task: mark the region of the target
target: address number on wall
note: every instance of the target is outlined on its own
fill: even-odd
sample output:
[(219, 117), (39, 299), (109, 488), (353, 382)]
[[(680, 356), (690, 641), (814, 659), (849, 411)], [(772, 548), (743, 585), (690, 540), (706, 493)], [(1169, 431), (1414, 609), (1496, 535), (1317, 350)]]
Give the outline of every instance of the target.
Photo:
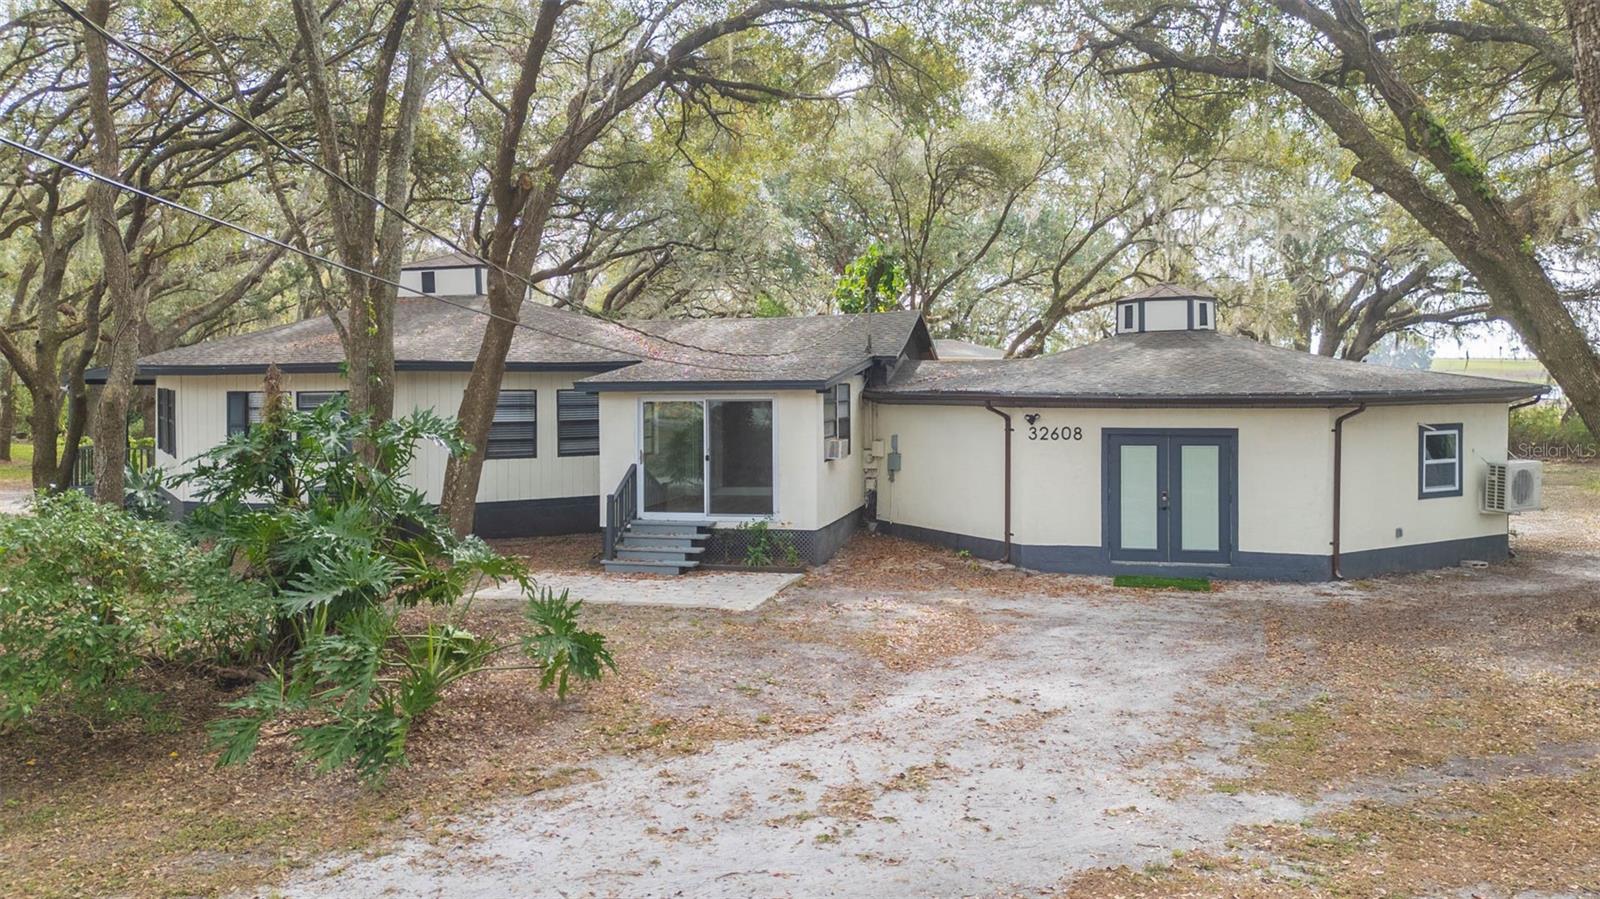
[(1083, 440), (1083, 427), (1062, 426), (1056, 427), (1046, 426), (1046, 424), (1034, 424), (1030, 421), (1027, 430), (1027, 439), (1032, 440)]

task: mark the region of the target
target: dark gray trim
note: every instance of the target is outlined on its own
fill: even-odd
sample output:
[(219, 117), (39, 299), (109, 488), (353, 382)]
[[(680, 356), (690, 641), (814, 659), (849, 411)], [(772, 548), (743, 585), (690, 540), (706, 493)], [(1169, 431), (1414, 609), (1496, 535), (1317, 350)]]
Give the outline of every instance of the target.
[(1187, 299), (1186, 305), (1187, 307), (1187, 330), (1195, 330), (1196, 315), (1195, 310), (1196, 300), (1192, 297)]
[[(264, 374), (271, 362), (250, 363), (160, 365), (140, 365), (139, 377), (198, 375)], [(507, 371), (520, 372), (578, 372), (596, 374), (623, 368), (637, 363), (633, 361), (603, 362), (528, 362), (508, 361), (505, 366)], [(469, 372), (473, 366), (472, 361), (396, 360), (396, 371), (450, 371)], [(344, 362), (290, 362), (276, 364), (282, 373), (344, 373)]]
[(1361, 578), (1390, 573), (1411, 572), (1457, 566), (1468, 560), (1478, 560), (1493, 563), (1506, 561), (1510, 556), (1508, 536), (1504, 534), (1342, 553), (1340, 563), (1343, 578)]
[(710, 391), (762, 390), (802, 390), (823, 391), (831, 385), (824, 380), (761, 380), (737, 381), (683, 380), (679, 381), (632, 381), (581, 382), (574, 386), (593, 392), (688, 392), (701, 390)]
[[(1013, 544), (1013, 561), (1020, 567), (1039, 571), (1102, 576), (1129, 574), (1307, 582), (1329, 581), (1330, 557), (1322, 554), (1235, 552), (1232, 563), (1226, 565), (1113, 562), (1102, 548), (1083, 546)], [(1504, 561), (1510, 556), (1506, 535), (1483, 537), (1346, 553), (1341, 561), (1347, 577), (1368, 577), (1456, 566), (1467, 560)], [(965, 551), (978, 558), (999, 559), (1004, 551), (1002, 541), (889, 522), (878, 522), (882, 533)]]
[(910, 392), (875, 389), (866, 392), (865, 398), (871, 401), (895, 405), (1005, 405), (1015, 407), (1062, 408), (1172, 408), (1185, 407), (1315, 408), (1345, 406), (1365, 403), (1369, 405), (1402, 405), (1505, 402), (1540, 395), (1546, 388), (1529, 384), (1526, 389), (1455, 391), (1427, 393), (1356, 393), (1291, 395), (1241, 394), (1156, 396), (1130, 394), (1039, 395), (1000, 392), (924, 391)]
[(1138, 324), (1137, 333), (1143, 333), (1147, 330), (1146, 325), (1147, 320), (1146, 315), (1146, 300), (1137, 300), (1138, 316)]
[(479, 295), (484, 295), (483, 284), (483, 266), (469, 266), (474, 270), (475, 293)]
[(484, 265), (473, 263), (454, 263), (441, 265), (427, 264), (410, 264), (402, 266), (402, 271), (447, 270), (453, 270), (470, 268), (483, 269)]
[[(1417, 450), (1418, 456), (1418, 500), (1463, 496), (1466, 472), (1465, 466), (1464, 429), (1461, 422), (1455, 423), (1423, 424), (1418, 426)], [(1456, 485), (1453, 490), (1441, 491), (1425, 491), (1425, 444), (1427, 434), (1442, 430), (1454, 430), (1456, 434)]]
[(588, 496), (485, 502), (479, 501), (475, 507), (473, 533), (487, 538), (545, 536), (599, 532), (599, 495)]

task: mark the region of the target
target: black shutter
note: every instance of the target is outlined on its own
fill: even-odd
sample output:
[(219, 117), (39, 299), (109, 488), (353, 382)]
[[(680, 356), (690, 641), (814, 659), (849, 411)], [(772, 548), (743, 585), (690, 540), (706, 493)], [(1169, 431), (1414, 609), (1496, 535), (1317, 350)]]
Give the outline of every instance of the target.
[(597, 394), (574, 389), (557, 391), (558, 438), (558, 456), (586, 456), (599, 455), (599, 399)]
[(495, 414), (488, 436), (484, 457), (488, 459), (531, 458), (536, 456), (537, 417), (536, 412), (536, 390), (502, 390), (498, 396)]
[(436, 292), (436, 276), (434, 271), (426, 270), (421, 273), (421, 287), (423, 293), (430, 294)]

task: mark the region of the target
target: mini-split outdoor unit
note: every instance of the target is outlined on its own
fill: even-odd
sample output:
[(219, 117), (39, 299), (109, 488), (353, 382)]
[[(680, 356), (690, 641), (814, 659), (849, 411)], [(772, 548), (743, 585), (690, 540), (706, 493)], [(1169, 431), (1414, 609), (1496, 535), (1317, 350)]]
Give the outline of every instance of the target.
[(1491, 513), (1516, 513), (1542, 509), (1542, 462), (1520, 460), (1501, 463), (1488, 462), (1483, 495), (1483, 511)]
[(824, 444), (824, 455), (825, 461), (833, 461), (844, 457), (848, 452), (849, 442), (847, 438), (836, 438), (826, 438)]

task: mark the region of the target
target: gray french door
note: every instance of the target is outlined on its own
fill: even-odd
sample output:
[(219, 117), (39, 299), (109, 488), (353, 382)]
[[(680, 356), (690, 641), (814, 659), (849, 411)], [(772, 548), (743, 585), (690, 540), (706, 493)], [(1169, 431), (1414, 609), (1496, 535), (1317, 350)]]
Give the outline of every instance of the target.
[(1106, 505), (1105, 509), (1106, 541), (1112, 560), (1132, 561), (1217, 563), (1231, 560), (1235, 503), (1235, 434), (1227, 432), (1171, 431), (1108, 432), (1106, 436)]

